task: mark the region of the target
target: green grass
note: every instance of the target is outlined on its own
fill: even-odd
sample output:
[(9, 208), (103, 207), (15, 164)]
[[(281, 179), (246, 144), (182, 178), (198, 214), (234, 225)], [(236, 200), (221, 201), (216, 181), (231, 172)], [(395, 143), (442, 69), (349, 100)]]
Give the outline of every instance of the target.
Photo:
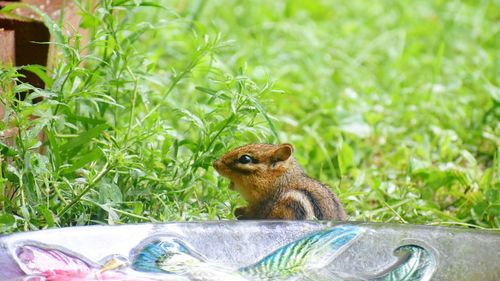
[[(82, 4), (83, 27), (90, 32), (90, 41), (84, 44), (77, 35), (68, 36), (47, 19), (59, 54), (44, 79), (47, 85), (44, 90), (17, 82), (20, 68), (2, 66), (0, 74), (1, 104), (9, 110), (0, 125), (0, 132), (16, 125), (20, 130), (14, 145), (0, 144), (2, 166), (0, 172), (0, 232), (8, 232), (87, 224), (112, 224), (182, 220), (234, 219), (233, 210), (245, 203), (211, 167), (211, 162), (231, 148), (251, 142), (289, 142), (295, 145), (297, 158), (310, 175), (330, 185), (339, 195), (353, 220), (473, 226), (483, 228), (500, 228), (500, 1), (170, 1), (158, 2), (101, 0), (93, 14)], [(32, 91), (24, 101), (16, 101), (15, 94)], [(47, 136), (43, 143), (36, 138), (41, 131)], [(42, 96), (43, 102), (32, 104), (30, 100)], [(47, 151), (39, 154), (42, 144)], [(27, 69), (39, 72), (33, 65)]]

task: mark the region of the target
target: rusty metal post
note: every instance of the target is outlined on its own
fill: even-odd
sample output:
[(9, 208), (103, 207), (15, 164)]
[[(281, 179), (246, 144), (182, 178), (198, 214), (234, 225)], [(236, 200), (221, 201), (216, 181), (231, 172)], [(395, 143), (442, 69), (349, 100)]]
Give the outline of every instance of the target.
[[(18, 66), (36, 64), (49, 67), (55, 54), (52, 46), (45, 43), (50, 41), (50, 33), (48, 28), (44, 24), (39, 15), (28, 8), (17, 8), (12, 12), (16, 16), (0, 15), (0, 64), (8, 64)], [(36, 7), (48, 15), (56, 22), (62, 21), (64, 25), (63, 29), (70, 32), (77, 30), (82, 34), (84, 43), (87, 39), (87, 33), (83, 30), (79, 29), (80, 18), (76, 5), (70, 0), (20, 0), (16, 1), (0, 1), (0, 9), (18, 2), (25, 3)], [(28, 71), (19, 71), (26, 77), (20, 78), (21, 81), (29, 83), (36, 87), (41, 88), (45, 87), (44, 82), (36, 75)], [(8, 128), (0, 132), (0, 140), (11, 144), (18, 128)], [(0, 122), (9, 119), (4, 116), (6, 111), (0, 103)], [(43, 134), (39, 139), (43, 141)], [(21, 96), (18, 98), (22, 99), (25, 97)]]

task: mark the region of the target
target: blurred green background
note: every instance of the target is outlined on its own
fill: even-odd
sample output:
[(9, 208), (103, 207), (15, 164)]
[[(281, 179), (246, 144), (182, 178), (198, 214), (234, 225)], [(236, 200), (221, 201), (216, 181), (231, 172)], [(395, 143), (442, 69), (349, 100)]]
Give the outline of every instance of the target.
[[(88, 43), (80, 42), (78, 35), (63, 32), (47, 19), (59, 53), (46, 79), (46, 90), (19, 83), (14, 87), (10, 81), (19, 79), (18, 68), (2, 66), (0, 77), (3, 104), (9, 108), (0, 131), (15, 125), (21, 128), (14, 147), (1, 143), (2, 169), (0, 175), (0, 231), (6, 232), (70, 225), (182, 220), (234, 219), (233, 210), (245, 203), (211, 167), (211, 162), (232, 148), (252, 142), (289, 142), (295, 146), (295, 156), (311, 176), (328, 184), (339, 196), (352, 220), (361, 220), (500, 228), (500, 1), (185, 1), (100, 0), (94, 11), (80, 1), (83, 28), (89, 30), (91, 39)], [(16, 101), (15, 95), (28, 89), (33, 91), (24, 102)], [(42, 130), (48, 139), (42, 143), (36, 137)], [(45, 100), (34, 105), (29, 101), (40, 96)], [(44, 155), (37, 152), (42, 144), (48, 149)]]

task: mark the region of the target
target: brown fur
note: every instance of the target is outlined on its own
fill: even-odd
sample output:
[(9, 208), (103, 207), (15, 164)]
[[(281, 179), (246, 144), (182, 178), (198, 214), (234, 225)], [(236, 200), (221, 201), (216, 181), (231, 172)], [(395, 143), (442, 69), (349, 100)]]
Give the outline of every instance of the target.
[[(346, 220), (347, 216), (335, 194), (325, 185), (307, 176), (302, 168), (296, 161), (292, 155), (293, 147), (289, 144), (274, 145), (268, 144), (251, 144), (232, 150), (213, 163), (215, 169), (223, 176), (231, 180), (230, 187), (241, 193), (244, 198), (248, 203), (247, 207), (237, 209), (235, 213), (239, 219), (305, 219)], [(245, 154), (253, 160), (249, 163), (240, 163), (242, 156), (247, 159)]]

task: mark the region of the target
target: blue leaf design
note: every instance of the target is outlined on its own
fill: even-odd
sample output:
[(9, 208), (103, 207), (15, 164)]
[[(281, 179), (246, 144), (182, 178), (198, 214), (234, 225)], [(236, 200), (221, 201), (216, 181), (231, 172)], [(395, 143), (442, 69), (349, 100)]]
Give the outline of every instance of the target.
[(167, 272), (161, 268), (164, 262), (168, 260), (175, 255), (182, 254), (186, 254), (194, 258), (198, 258), (195, 254), (191, 252), (188, 248), (181, 240), (174, 238), (166, 239), (156, 240), (145, 245), (138, 253), (133, 259), (132, 267), (134, 270), (146, 272)]
[(394, 252), (395, 255), (401, 257), (397, 263), (379, 276), (369, 280), (371, 281), (425, 281), (430, 279), (435, 268), (436, 264), (434, 256), (428, 251), (422, 247), (415, 245), (406, 245), (398, 247)]

